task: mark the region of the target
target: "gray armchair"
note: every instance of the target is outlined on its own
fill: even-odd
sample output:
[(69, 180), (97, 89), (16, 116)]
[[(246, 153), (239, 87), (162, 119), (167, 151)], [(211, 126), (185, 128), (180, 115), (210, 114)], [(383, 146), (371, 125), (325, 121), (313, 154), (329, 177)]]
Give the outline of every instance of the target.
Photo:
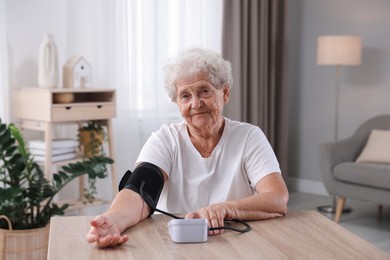
[(381, 115), (368, 120), (361, 125), (351, 137), (340, 141), (324, 143), (320, 145), (320, 169), (323, 182), (329, 194), (337, 197), (337, 204), (336, 208), (335, 221), (339, 222), (345, 204), (346, 198), (361, 200), (377, 203), (381, 212), (383, 204), (390, 204), (390, 165), (377, 163), (356, 163), (355, 161), (361, 152), (365, 145), (372, 129), (390, 130), (390, 115)]

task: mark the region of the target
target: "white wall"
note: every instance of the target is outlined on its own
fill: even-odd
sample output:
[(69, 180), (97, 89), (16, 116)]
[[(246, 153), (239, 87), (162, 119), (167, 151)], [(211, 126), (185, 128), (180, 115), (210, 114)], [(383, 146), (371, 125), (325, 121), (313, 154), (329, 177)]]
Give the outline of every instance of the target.
[(61, 65), (65, 59), (64, 53), (66, 34), (64, 33), (66, 30), (65, 25), (67, 10), (67, 5), (65, 0), (54, 1), (44, 0), (27, 1), (19, 0), (6, 0), (6, 16), (8, 49), (9, 69), (9, 80), (11, 86), (32, 86), (37, 85), (37, 80), (38, 70), (37, 61), (39, 49), (39, 45), (43, 38), (43, 33), (48, 32), (53, 33), (55, 41), (59, 50), (59, 60)]
[(329, 34), (346, 34), (361, 35), (363, 44), (362, 65), (355, 67), (342, 67), (342, 73), (340, 97), (339, 126), (339, 140), (352, 134), (361, 123), (370, 118), (379, 114), (390, 113), (390, 47), (389, 43), (390, 39), (389, 29), (390, 23), (390, 1), (386, 0), (296, 0), (289, 3), (288, 17), (290, 32), (290, 59), (289, 63), (290, 83), (290, 125), (289, 170), (288, 175), (298, 187), (297, 180), (299, 178), (301, 190), (317, 193), (323, 193), (319, 168), (319, 155), (318, 148), (320, 143), (333, 140), (334, 136), (335, 88), (335, 68), (331, 66), (316, 66), (316, 44), (318, 36)]
[[(109, 2), (105, 0), (97, 0), (93, 1), (89, 0), (76, 1), (58, 0), (54, 1), (46, 0), (35, 0), (31, 1), (21, 0), (6, 0), (6, 11), (7, 33), (9, 53), (9, 60), (10, 84), (12, 87), (19, 86), (37, 86), (37, 74), (38, 68), (37, 63), (39, 47), (45, 32), (52, 33), (58, 50), (59, 69), (62, 75), (62, 65), (73, 55), (81, 55), (85, 57), (89, 63), (93, 65), (93, 81), (94, 86), (107, 86), (108, 82), (109, 60), (107, 13), (101, 6)], [(59, 85), (62, 86), (62, 77)], [(86, 13), (85, 10), (91, 10)], [(99, 8), (96, 7), (100, 4)]]

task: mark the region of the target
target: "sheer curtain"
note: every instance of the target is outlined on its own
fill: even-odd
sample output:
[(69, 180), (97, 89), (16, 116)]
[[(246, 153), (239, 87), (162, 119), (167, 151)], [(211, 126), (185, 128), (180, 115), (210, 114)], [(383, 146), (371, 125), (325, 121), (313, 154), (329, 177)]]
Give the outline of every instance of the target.
[(182, 50), (192, 46), (205, 47), (221, 53), (222, 23), (222, 0), (134, 0), (130, 1), (115, 1), (110, 7), (109, 28), (108, 32), (110, 57), (109, 61), (110, 75), (110, 84), (116, 89), (117, 103), (117, 116), (114, 122), (116, 159), (118, 178), (127, 170), (134, 168), (134, 163), (146, 139), (164, 123), (175, 122), (182, 120), (176, 105), (169, 100), (165, 92), (163, 78), (163, 67), (170, 57)]
[(8, 64), (7, 53), (6, 20), (5, 4), (5, 0), (0, 0), (0, 117), (3, 123), (8, 122), (9, 118), (9, 105), (8, 101), (9, 99), (8, 70), (7, 68)]
[(220, 52), (221, 48), (222, 18), (222, 2), (205, 0), (137, 0), (129, 2), (128, 9), (129, 21), (128, 19), (129, 61), (130, 85), (129, 108), (131, 112), (131, 117), (136, 120), (146, 122), (151, 120), (158, 123), (176, 121), (180, 119), (176, 105), (169, 100), (165, 92), (163, 82), (163, 66), (172, 55), (190, 46), (196, 46), (205, 47)]

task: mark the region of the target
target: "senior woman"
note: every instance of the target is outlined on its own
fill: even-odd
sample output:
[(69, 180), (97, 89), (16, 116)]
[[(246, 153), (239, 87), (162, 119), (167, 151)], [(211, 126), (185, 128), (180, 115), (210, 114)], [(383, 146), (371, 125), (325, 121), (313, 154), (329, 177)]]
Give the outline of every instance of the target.
[[(237, 219), (242, 220), (258, 220), (279, 217), (287, 213), (288, 192), (282, 177), (278, 162), (270, 145), (260, 128), (251, 124), (230, 120), (222, 115), (224, 105), (228, 103), (232, 82), (231, 65), (218, 54), (212, 51), (201, 49), (189, 49), (174, 59), (166, 66), (166, 89), (171, 100), (177, 104), (184, 121), (180, 123), (164, 125), (148, 139), (141, 151), (136, 164), (147, 162), (157, 166), (162, 173), (164, 185), (157, 208), (173, 213), (185, 213), (187, 218), (207, 218), (210, 227), (222, 227), (225, 220)], [(96, 243), (98, 247), (104, 247), (121, 245), (128, 240), (128, 236), (120, 234), (126, 229), (133, 226), (150, 215), (153, 211), (138, 193), (130, 189), (122, 189), (113, 201), (109, 209), (103, 214), (95, 217), (91, 222), (91, 228), (86, 238), (89, 243)], [(221, 234), (222, 230), (209, 231), (210, 235)]]

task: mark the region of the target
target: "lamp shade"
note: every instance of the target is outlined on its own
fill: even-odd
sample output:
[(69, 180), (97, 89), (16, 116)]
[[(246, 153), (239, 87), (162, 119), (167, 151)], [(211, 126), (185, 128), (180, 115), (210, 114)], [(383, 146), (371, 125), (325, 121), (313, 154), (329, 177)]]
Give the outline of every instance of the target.
[(327, 35), (323, 36), (319, 36), (317, 44), (317, 65), (359, 65), (361, 62), (361, 38), (357, 36), (345, 35)]

